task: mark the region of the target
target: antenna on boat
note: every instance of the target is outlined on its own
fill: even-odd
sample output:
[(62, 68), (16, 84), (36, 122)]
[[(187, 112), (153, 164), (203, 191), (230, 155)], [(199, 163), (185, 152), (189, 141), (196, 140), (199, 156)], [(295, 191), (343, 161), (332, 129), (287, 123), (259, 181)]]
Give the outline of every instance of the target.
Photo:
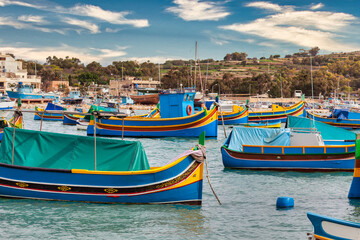
[(196, 74), (197, 60), (197, 40), (195, 43), (195, 61), (194, 62), (195, 66), (194, 69), (195, 67), (194, 74), (194, 86), (196, 91)]

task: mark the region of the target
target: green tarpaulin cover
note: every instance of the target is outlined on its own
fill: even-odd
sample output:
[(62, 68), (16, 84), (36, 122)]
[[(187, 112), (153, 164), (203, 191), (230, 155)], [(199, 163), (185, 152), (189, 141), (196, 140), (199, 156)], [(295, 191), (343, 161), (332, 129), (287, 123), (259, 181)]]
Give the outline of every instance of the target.
[(287, 123), (287, 127), (290, 128), (305, 128), (309, 129), (313, 127), (317, 129), (321, 134), (322, 138), (325, 140), (355, 140), (357, 135), (353, 132), (333, 126), (307, 118), (292, 116), (288, 116)]
[[(117, 110), (118, 109), (113, 108), (102, 107), (102, 106), (91, 105), (91, 106), (88, 111), (88, 113), (92, 113), (94, 111), (98, 111), (102, 112), (100, 111), (109, 112), (116, 112)], [(89, 120), (91, 120), (93, 116), (87, 115), (84, 118), (84, 119)]]
[[(59, 169), (79, 169), (94, 170), (94, 138), (92, 137), (63, 134), (20, 129), (16, 129), (15, 142), (14, 165), (22, 166), (46, 168)], [(142, 146), (141, 142), (125, 141), (113, 139), (108, 139), (97, 137), (96, 142), (97, 159), (96, 160), (96, 170), (103, 171), (133, 171), (150, 169), (145, 152)], [(5, 128), (0, 151), (0, 162), (8, 164), (12, 164), (13, 128)]]

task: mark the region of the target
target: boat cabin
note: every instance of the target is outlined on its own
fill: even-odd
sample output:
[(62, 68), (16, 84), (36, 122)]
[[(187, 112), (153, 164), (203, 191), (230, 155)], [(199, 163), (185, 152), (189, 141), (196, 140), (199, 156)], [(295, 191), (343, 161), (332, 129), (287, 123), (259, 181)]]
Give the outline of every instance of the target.
[(163, 92), (159, 94), (160, 102), (160, 108), (161, 118), (168, 118), (185, 117), (194, 114), (194, 104), (195, 94), (196, 94), (195, 90), (189, 89), (183, 89), (181, 90), (168, 90)]

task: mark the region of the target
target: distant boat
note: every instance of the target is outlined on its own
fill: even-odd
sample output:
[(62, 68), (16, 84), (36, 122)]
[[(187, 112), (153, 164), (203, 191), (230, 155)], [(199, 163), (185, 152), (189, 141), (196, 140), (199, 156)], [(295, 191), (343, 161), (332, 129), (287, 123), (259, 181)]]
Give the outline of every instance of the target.
[(63, 102), (66, 104), (71, 104), (69, 105), (76, 104), (81, 104), (83, 100), (84, 99), (80, 97), (80, 91), (72, 91), (69, 93), (69, 97), (66, 97), (62, 98)]
[(133, 100), (135, 104), (157, 104), (159, 101), (159, 95), (157, 94), (151, 94), (147, 95), (132, 95), (130, 96), (132, 100)]
[(220, 111), (222, 112), (219, 111), (224, 109), (222, 109), (222, 105), (220, 109), (219, 108), (218, 119), (218, 124), (221, 125), (223, 120), (225, 125), (234, 125), (248, 123), (248, 109), (245, 107), (240, 106), (236, 105), (233, 105), (231, 111)]
[(321, 116), (308, 111), (307, 112), (307, 117), (327, 124), (346, 129), (359, 129), (360, 127), (360, 113), (352, 112), (346, 109), (336, 109), (332, 111), (332, 113), (328, 116)]
[(313, 234), (312, 239), (317, 240), (344, 240), (348, 239), (359, 240), (360, 238), (360, 223), (352, 222), (338, 219), (324, 216), (309, 212), (308, 211), (307, 215), (313, 226)]
[(23, 85), (22, 81), (21, 83), (20, 81), (18, 85), (16, 91), (7, 91), (7, 93), (9, 97), (11, 100), (15, 100), (19, 98), (19, 97), (22, 99), (29, 99), (48, 100), (53, 100), (58, 101), (60, 97), (56, 94), (46, 93), (33, 93), (33, 89), (31, 86), (27, 85)]
[(9, 115), (10, 111), (2, 111), (5, 110), (13, 109), (13, 108), (15, 104), (15, 101), (11, 101), (9, 98), (3, 97), (0, 99), (0, 118), (3, 117), (7, 117), (5, 116)]
[(341, 129), (319, 122), (313, 123), (310, 119), (299, 117), (289, 116), (288, 128), (283, 129), (250, 128), (238, 127), (234, 127), (221, 149), (222, 157), (224, 166), (228, 168), (250, 169), (257, 170), (276, 170), (317, 171), (353, 171), (355, 163), (355, 144), (356, 134), (347, 130)]
[[(209, 110), (205, 109), (197, 113), (194, 113), (194, 105), (195, 89), (184, 89), (180, 90), (169, 90), (160, 95), (160, 118), (155, 114), (145, 117), (149, 115), (127, 117), (123, 119), (114, 117), (107, 118), (97, 118), (93, 121), (91, 121), (87, 129), (87, 134), (91, 136), (95, 133), (102, 136), (115, 136), (119, 137), (123, 136), (128, 137), (198, 137), (201, 133), (205, 131), (207, 137), (217, 137), (218, 114), (217, 113), (218, 108), (216, 106)], [(94, 129), (95, 127), (94, 121), (96, 121), (96, 130)]]
[(281, 128), (281, 121), (270, 121), (272, 122), (268, 122), (252, 123), (245, 123), (240, 125), (240, 126), (254, 128)]
[(67, 109), (60, 106), (59, 106), (49, 102), (46, 107), (45, 109), (40, 108), (36, 107), (35, 108), (36, 111), (41, 111), (39, 112), (35, 112), (34, 119), (35, 120), (39, 120), (43, 119), (45, 121), (63, 121), (63, 114), (61, 113), (40, 113), (47, 110), (52, 110), (63, 111)]
[(278, 105), (274, 104), (272, 106), (272, 110), (260, 111), (249, 111), (249, 122), (264, 122), (277, 121), (286, 122), (287, 116), (291, 115), (292, 116), (302, 116), (304, 112), (305, 104), (303, 101), (301, 101), (289, 107), (282, 107)]

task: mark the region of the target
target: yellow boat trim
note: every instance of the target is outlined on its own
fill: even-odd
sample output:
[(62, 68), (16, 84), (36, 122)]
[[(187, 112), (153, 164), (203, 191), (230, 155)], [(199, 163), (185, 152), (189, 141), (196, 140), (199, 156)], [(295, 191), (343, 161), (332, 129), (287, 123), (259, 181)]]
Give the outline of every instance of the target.
[(188, 178), (178, 184), (177, 184), (166, 189), (167, 190), (168, 190), (181, 187), (192, 184), (192, 183), (197, 182), (201, 180), (203, 180), (203, 164), (202, 164), (197, 167), (197, 168)]
[(314, 234), (314, 236), (316, 239), (323, 240), (334, 240), (334, 239), (321, 236)]
[[(354, 169), (354, 173), (353, 177), (360, 177), (360, 168), (356, 168)], [(356, 159), (356, 161), (357, 161), (357, 160)]]
[(185, 155), (187, 156), (182, 157), (171, 163), (167, 165), (160, 167), (156, 167), (148, 169), (150, 170), (132, 171), (96, 171), (92, 170), (76, 169), (72, 169), (71, 171), (72, 173), (85, 174), (92, 174), (111, 175), (131, 175), (146, 174), (150, 174), (160, 172), (170, 168), (176, 165), (180, 162), (184, 160), (185, 158), (189, 156), (190, 155)]
[(262, 115), (262, 113), (266, 113), (267, 115), (265, 116), (271, 116), (269, 115), (268, 114), (268, 113), (272, 113), (274, 114), (280, 112), (288, 111), (290, 110), (294, 110), (299, 106), (305, 103), (302, 101), (299, 102), (289, 107), (286, 107), (280, 110), (270, 110), (262, 111), (252, 112), (253, 114)]

